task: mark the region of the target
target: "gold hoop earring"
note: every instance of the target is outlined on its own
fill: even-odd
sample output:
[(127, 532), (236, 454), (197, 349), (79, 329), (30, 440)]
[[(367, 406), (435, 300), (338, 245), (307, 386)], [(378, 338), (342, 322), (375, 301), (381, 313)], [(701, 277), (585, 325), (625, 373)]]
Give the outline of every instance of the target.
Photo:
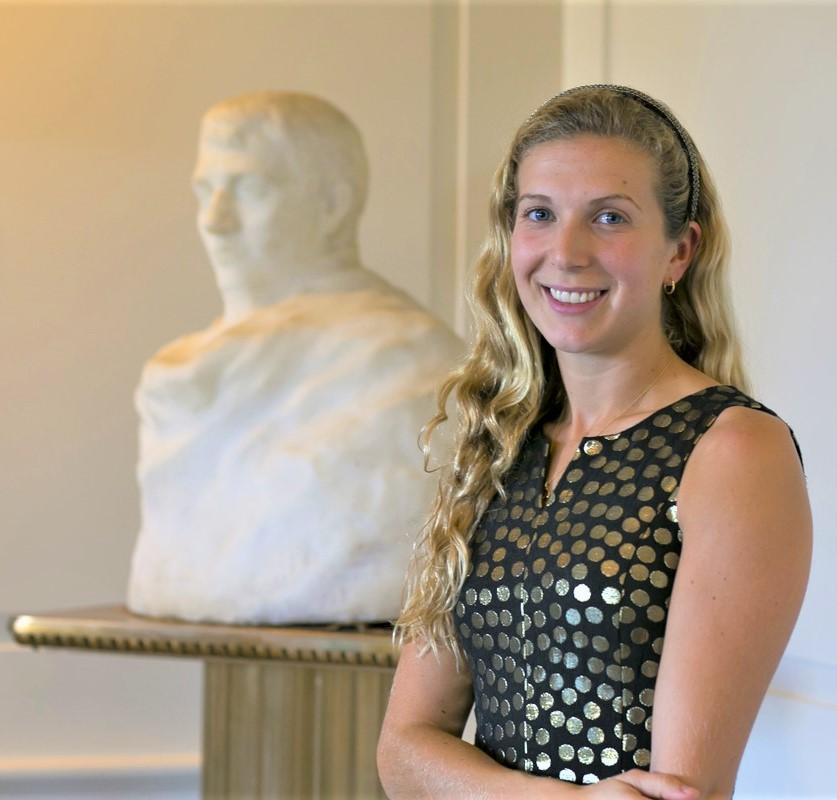
[(663, 290), (666, 295), (670, 296), (674, 294), (676, 287), (676, 283), (673, 279), (666, 282), (663, 286)]

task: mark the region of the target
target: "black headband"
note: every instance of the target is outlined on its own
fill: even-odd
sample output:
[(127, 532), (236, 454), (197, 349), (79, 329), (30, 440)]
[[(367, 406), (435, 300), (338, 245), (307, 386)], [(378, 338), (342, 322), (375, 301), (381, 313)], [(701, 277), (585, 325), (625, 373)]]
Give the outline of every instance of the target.
[(696, 150), (690, 136), (667, 106), (642, 92), (627, 86), (608, 84), (590, 84), (570, 88), (552, 97), (536, 109), (530, 117), (531, 120), (543, 107), (557, 98), (588, 89), (607, 89), (634, 99), (663, 118), (676, 133), (688, 160), (689, 180), (688, 221), (696, 220), (700, 193), (700, 177)]

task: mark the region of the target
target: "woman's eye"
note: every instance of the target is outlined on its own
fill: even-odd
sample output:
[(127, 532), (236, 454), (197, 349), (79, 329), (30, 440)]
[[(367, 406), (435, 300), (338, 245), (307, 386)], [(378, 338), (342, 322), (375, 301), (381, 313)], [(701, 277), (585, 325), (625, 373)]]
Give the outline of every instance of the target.
[(601, 213), (598, 217), (599, 220), (609, 225), (617, 224), (625, 221), (625, 218), (620, 213), (613, 211), (607, 211)]
[(534, 208), (526, 211), (524, 216), (528, 219), (535, 222), (543, 222), (548, 221), (552, 218), (552, 214), (548, 209), (542, 208)]

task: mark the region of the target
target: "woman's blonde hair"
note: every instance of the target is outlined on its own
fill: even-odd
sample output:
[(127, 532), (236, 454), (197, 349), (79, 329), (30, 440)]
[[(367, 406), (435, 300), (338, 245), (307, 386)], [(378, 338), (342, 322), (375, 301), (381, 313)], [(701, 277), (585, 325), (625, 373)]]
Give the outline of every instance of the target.
[[(440, 389), (438, 411), (421, 432), (426, 457), (432, 432), (447, 419), (447, 400), (455, 399), (457, 426), (452, 464), (442, 471), (433, 513), (419, 537), (407, 577), (405, 604), (394, 631), (398, 642), (416, 641), (423, 650), (446, 647), (460, 657), (451, 614), (469, 568), (469, 542), (473, 529), (496, 493), (504, 494), (503, 477), (511, 466), (529, 429), (546, 414), (559, 415), (563, 406), (563, 386), (555, 354), (521, 308), (510, 267), (510, 242), (517, 200), (517, 171), (524, 156), (537, 144), (583, 135), (615, 137), (632, 142), (652, 157), (657, 167), (656, 193), (664, 216), (666, 235), (673, 241), (685, 233), (689, 223), (690, 176), (686, 145), (663, 115), (616, 88), (582, 87), (548, 100), (520, 127), (495, 175), (490, 201), (489, 231), (476, 265), (469, 303), (473, 315), (475, 342), (463, 366), (451, 374)], [(703, 233), (691, 264), (672, 295), (663, 294), (663, 328), (672, 347), (681, 358), (720, 382), (748, 390), (727, 298), (725, 271), (729, 251), (728, 236), (716, 189), (702, 158), (694, 147), (700, 186), (695, 218)]]

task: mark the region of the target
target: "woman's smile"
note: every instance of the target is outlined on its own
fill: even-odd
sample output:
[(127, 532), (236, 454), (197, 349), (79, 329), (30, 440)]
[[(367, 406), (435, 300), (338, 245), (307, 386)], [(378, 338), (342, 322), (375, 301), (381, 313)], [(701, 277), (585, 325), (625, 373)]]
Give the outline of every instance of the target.
[(564, 314), (577, 314), (584, 313), (598, 306), (600, 301), (604, 298), (607, 289), (571, 288), (548, 286), (543, 286), (544, 290), (551, 306), (558, 312)]

